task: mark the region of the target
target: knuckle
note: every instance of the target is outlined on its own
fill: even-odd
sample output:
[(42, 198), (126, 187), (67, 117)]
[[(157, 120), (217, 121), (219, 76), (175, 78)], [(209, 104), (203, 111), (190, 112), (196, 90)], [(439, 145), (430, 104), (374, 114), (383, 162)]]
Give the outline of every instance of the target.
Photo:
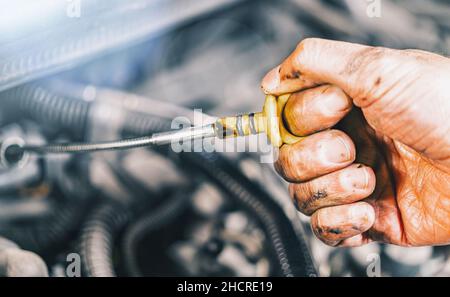
[[(366, 72), (366, 71), (371, 64), (376, 68), (383, 64), (384, 64), (384, 60), (388, 57), (387, 53), (388, 49), (381, 47), (367, 47), (356, 53), (352, 58), (344, 70), (344, 74), (350, 76), (355, 75), (355, 77), (361, 77), (362, 73)], [(374, 69), (371, 66), (370, 69)]]
[(306, 38), (301, 41), (298, 44), (294, 52), (294, 61), (298, 67), (302, 68), (303, 64), (304, 63), (301, 62), (311, 56), (305, 56), (306, 54), (310, 55), (310, 53), (316, 53), (315, 49), (320, 45), (321, 39), (317, 38)]

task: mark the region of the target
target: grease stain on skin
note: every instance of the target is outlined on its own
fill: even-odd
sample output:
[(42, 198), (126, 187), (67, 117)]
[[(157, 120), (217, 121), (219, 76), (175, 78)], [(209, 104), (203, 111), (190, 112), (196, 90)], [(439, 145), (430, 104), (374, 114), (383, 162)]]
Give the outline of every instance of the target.
[(328, 232), (334, 234), (338, 235), (341, 234), (342, 234), (342, 230), (341, 230), (337, 228), (331, 228), (333, 229), (329, 229)]
[(311, 201), (313, 202), (320, 199), (326, 198), (328, 195), (327, 191), (324, 189), (323, 189), (316, 191), (310, 198)]
[(333, 241), (342, 237), (350, 237), (360, 233), (361, 232), (361, 228), (355, 225), (347, 224), (337, 227), (338, 226), (328, 227), (321, 227), (317, 226), (315, 229), (316, 233), (319, 237), (324, 238), (328, 240)]
[(310, 196), (302, 205), (302, 209), (309, 209), (312, 204), (317, 201), (325, 198), (328, 197), (328, 194), (326, 190), (324, 189), (319, 189)]
[(282, 80), (286, 80), (299, 79), (301, 76), (302, 75), (300, 71), (294, 70), (291, 74), (287, 74), (282, 77)]
[(380, 85), (382, 81), (382, 78), (380, 77), (378, 77), (377, 80), (376, 79), (374, 86), (375, 84), (375, 87), (381, 86)]
[(324, 231), (321, 227), (316, 227), (316, 230), (319, 235), (323, 235)]

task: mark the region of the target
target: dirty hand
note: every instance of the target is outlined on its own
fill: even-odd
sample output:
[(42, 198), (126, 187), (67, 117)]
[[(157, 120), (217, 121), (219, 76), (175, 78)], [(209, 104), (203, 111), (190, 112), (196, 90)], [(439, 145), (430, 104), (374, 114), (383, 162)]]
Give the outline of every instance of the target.
[(276, 95), (293, 93), (284, 109), (284, 121), (293, 134), (307, 137), (293, 145), (286, 145), (281, 148), (276, 170), (290, 183), (290, 193), (299, 211), (311, 217), (311, 225), (317, 237), (327, 244), (334, 246), (358, 246), (373, 241), (378, 241), (405, 246), (440, 245), (450, 243), (450, 59), (435, 54), (414, 50), (395, 50), (317, 39), (305, 39), (281, 65), (267, 74), (262, 83), (264, 92)]

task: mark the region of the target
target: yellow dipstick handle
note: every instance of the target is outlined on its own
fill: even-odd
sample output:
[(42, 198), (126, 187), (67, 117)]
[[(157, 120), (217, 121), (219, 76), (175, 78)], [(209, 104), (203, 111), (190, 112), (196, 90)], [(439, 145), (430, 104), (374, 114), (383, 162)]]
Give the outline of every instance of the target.
[(218, 135), (224, 138), (230, 137), (245, 136), (262, 133), (266, 133), (272, 145), (276, 147), (280, 147), (284, 144), (292, 144), (301, 140), (303, 138), (294, 135), (289, 132), (284, 125), (283, 116), (284, 108), (289, 99), (290, 94), (277, 97), (270, 95), (266, 96), (262, 112), (220, 118), (216, 123), (216, 129), (218, 129)]

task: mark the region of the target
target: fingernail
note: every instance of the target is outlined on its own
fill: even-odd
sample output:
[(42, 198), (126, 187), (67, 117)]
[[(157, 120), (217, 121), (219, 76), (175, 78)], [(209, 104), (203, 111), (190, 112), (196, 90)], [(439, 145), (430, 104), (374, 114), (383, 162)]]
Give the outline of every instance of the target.
[(351, 148), (347, 141), (341, 136), (337, 136), (330, 140), (324, 145), (323, 155), (326, 161), (333, 164), (339, 164), (350, 161), (352, 157), (351, 154)]
[(371, 228), (374, 223), (375, 219), (375, 212), (372, 206), (369, 204), (365, 202), (358, 202), (360, 203), (356, 203), (350, 207), (350, 221), (353, 222), (354, 226), (363, 232), (366, 231)]
[(346, 189), (349, 191), (355, 190), (353, 189), (365, 190), (369, 187), (370, 177), (369, 173), (366, 169), (366, 167), (358, 165), (350, 169), (350, 168), (343, 173), (341, 177), (341, 183), (344, 187)]
[(263, 79), (262, 82), (262, 87), (265, 93), (270, 93), (276, 90), (280, 84), (280, 75), (279, 70), (280, 72), (280, 66), (278, 66), (270, 71)]
[(336, 113), (339, 112), (347, 110), (349, 108), (349, 104), (347, 100), (344, 99), (345, 97), (340, 96), (337, 94), (335, 89), (330, 88), (325, 91), (326, 92), (322, 95), (323, 97), (319, 100), (317, 100), (318, 104), (320, 104), (320, 106), (321, 110), (324, 115), (329, 115), (336, 116)]

